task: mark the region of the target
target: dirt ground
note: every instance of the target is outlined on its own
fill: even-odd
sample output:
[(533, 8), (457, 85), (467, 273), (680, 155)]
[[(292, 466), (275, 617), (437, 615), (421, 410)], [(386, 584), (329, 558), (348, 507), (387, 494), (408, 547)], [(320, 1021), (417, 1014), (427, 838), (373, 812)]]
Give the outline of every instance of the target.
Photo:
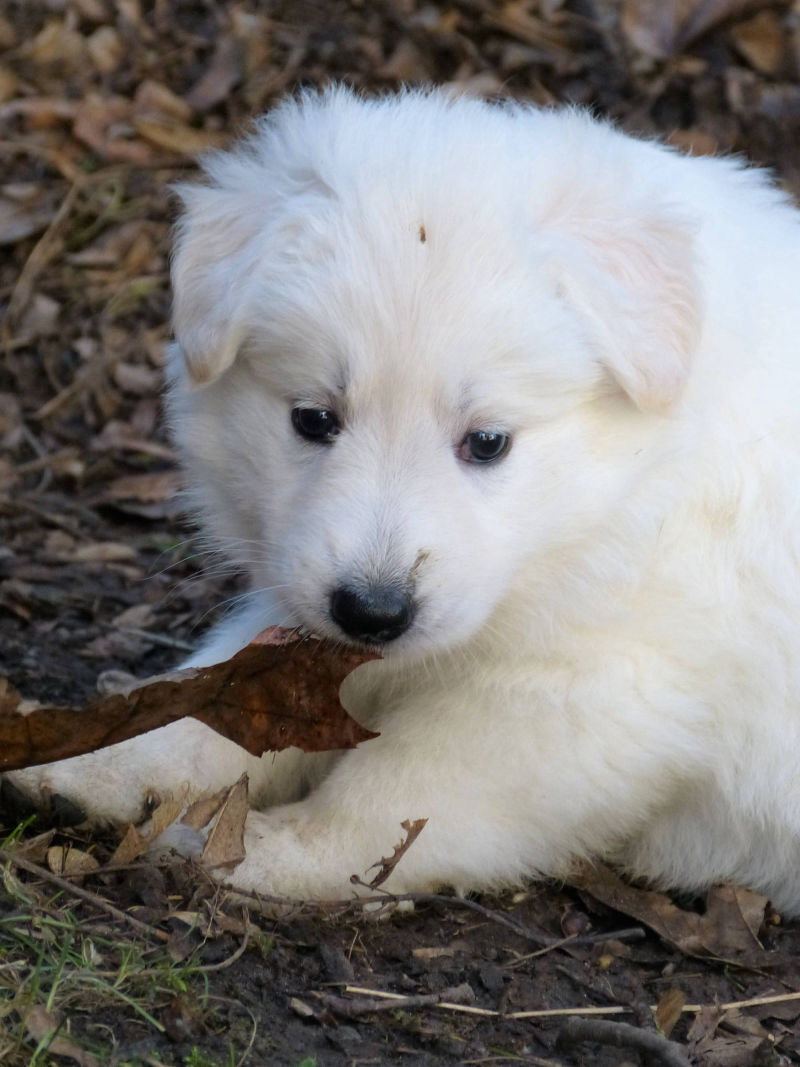
[[(80, 704), (109, 669), (145, 676), (175, 664), (240, 590), (224, 561), (206, 557), (181, 513), (171, 448), (160, 417), (161, 372), (169, 311), (170, 182), (190, 176), (197, 153), (224, 144), (285, 91), (339, 78), (370, 91), (430, 81), (457, 83), (482, 94), (506, 93), (537, 102), (572, 101), (694, 152), (741, 152), (774, 168), (789, 191), (800, 195), (800, 6), (756, 0), (375, 0), (118, 0), (0, 0), (0, 672), (29, 699)], [(106, 868), (115, 839), (62, 828), (42, 838), (43, 821), (15, 829), (23, 813), (6, 792), (1, 813), (7, 837), (0, 848), (0, 1062), (19, 1064), (355, 1065), (378, 1064), (708, 1064), (730, 1067), (800, 1063), (800, 927), (782, 921), (766, 902), (726, 890), (706, 902), (678, 901), (621, 886), (603, 872), (587, 872), (570, 887), (544, 886), (470, 902), (432, 898), (378, 919), (346, 904), (324, 913), (300, 906), (273, 918), (228, 898), (187, 866)], [(64, 846), (97, 862), (91, 870), (63, 867)]]

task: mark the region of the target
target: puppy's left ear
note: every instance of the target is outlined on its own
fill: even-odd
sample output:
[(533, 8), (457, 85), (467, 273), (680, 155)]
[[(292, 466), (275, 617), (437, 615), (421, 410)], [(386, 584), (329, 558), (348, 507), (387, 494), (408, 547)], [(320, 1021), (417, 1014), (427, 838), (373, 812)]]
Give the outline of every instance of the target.
[(178, 224), (176, 245), (172, 264), (173, 300), (173, 323), (177, 342), (192, 380), (198, 384), (208, 383), (220, 376), (233, 363), (244, 339), (248, 285), (254, 259), (258, 215), (231, 192), (221, 187), (181, 185), (174, 189), (184, 203), (184, 213)]
[(605, 214), (589, 194), (583, 202), (584, 210), (573, 214), (566, 210), (557, 223), (559, 235), (560, 286), (569, 303), (584, 317), (604, 367), (642, 411), (660, 413), (669, 410), (682, 394), (700, 333), (702, 310), (700, 291), (694, 268), (693, 239), (694, 225), (678, 215), (670, 206), (648, 205), (621, 215), (618, 203)]

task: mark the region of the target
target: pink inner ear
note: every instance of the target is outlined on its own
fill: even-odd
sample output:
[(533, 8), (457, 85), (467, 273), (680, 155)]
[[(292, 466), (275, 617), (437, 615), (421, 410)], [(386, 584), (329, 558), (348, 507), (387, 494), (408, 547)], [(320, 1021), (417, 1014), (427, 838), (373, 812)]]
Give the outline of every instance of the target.
[(585, 316), (596, 340), (603, 365), (641, 410), (656, 413), (667, 411), (679, 399), (689, 373), (692, 356), (698, 342), (701, 318), (701, 298), (694, 268), (693, 241), (689, 225), (665, 212), (620, 220), (598, 218), (560, 220), (559, 229), (566, 238), (560, 249), (568, 252), (563, 283), (571, 303)]

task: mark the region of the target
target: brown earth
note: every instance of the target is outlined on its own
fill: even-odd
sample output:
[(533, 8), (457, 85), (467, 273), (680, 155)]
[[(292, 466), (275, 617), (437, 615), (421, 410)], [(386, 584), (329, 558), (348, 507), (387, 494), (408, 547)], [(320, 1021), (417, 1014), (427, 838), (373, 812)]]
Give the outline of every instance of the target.
[[(160, 420), (160, 374), (168, 331), (169, 182), (190, 175), (196, 153), (225, 142), (286, 90), (339, 77), (370, 90), (433, 80), (544, 102), (572, 100), (694, 152), (738, 151), (775, 168), (788, 189), (800, 194), (800, 11), (796, 4), (737, 0), (552, 0), (352, 1), (1, 0), (0, 16), (0, 307), (0, 669), (26, 696), (54, 702), (81, 703), (108, 669), (148, 675), (173, 665), (240, 590), (223, 562), (205, 556), (180, 514), (171, 449)], [(12, 1064), (82, 1062), (77, 1044), (60, 1052), (40, 1014), (47, 1011), (101, 1062), (125, 1064), (514, 1064), (704, 1063), (731, 1066), (800, 1063), (800, 1001), (788, 999), (734, 1010), (719, 1005), (800, 991), (799, 929), (761, 905), (761, 944), (730, 959), (715, 942), (698, 957), (651, 932), (662, 927), (625, 898), (614, 911), (590, 877), (584, 889), (535, 886), (525, 893), (481, 900), (484, 913), (457, 902), (421, 901), (413, 912), (373, 921), (355, 907), (323, 915), (307, 909), (272, 920), (255, 911), (246, 929), (239, 907), (183, 867), (88, 873), (76, 879), (89, 896), (55, 898), (54, 858), (32, 848), (33, 868), (9, 864), (0, 894), (0, 1059)], [(54, 978), (34, 979), (36, 954), (68, 909), (116, 967), (124, 938), (149, 943), (104, 909), (101, 898), (160, 931), (174, 971), (146, 1017), (123, 998), (102, 1003), (74, 992), (55, 1014)], [(569, 1042), (563, 1016), (514, 1019), (516, 1011), (620, 1008), (604, 1017), (618, 1046)], [(338, 995), (360, 1005), (368, 994), (343, 994), (346, 985), (410, 996), (412, 1002), (362, 1014), (316, 994)], [(467, 983), (486, 1016), (412, 1001), (414, 997), (456, 990)], [(670, 1029), (669, 1009), (684, 1002), (705, 1009), (682, 1014), (666, 1040), (644, 1050), (622, 1021), (646, 1034)], [(114, 841), (63, 831), (50, 844), (69, 841), (106, 862)], [(597, 937), (534, 955), (542, 940), (566, 935)], [(27, 936), (28, 956), (13, 955), (2, 932)], [(685, 901), (681, 930), (703, 913), (703, 903)], [(204, 936), (188, 931), (188, 914), (202, 915)], [(7, 804), (4, 820), (10, 831), (19, 812)]]

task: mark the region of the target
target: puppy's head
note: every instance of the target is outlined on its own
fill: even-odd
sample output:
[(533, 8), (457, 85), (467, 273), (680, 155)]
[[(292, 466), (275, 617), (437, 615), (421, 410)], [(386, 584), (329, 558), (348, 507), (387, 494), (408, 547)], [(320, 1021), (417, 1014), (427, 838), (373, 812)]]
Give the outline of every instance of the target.
[(182, 188), (185, 209), (174, 262), (176, 337), (171, 370), (171, 415), (197, 505), (211, 531), (283, 605), (286, 625), (419, 656), (491, 630), (500, 607), (518, 593), (546, 602), (546, 580), (618, 522), (655, 457), (687, 378), (699, 323), (690, 226), (670, 205), (669, 180), (654, 180), (661, 150), (629, 140), (582, 115), (497, 107), (438, 94), (411, 94), (368, 103), (341, 90), (283, 105), (240, 150), (210, 160), (208, 185)]

